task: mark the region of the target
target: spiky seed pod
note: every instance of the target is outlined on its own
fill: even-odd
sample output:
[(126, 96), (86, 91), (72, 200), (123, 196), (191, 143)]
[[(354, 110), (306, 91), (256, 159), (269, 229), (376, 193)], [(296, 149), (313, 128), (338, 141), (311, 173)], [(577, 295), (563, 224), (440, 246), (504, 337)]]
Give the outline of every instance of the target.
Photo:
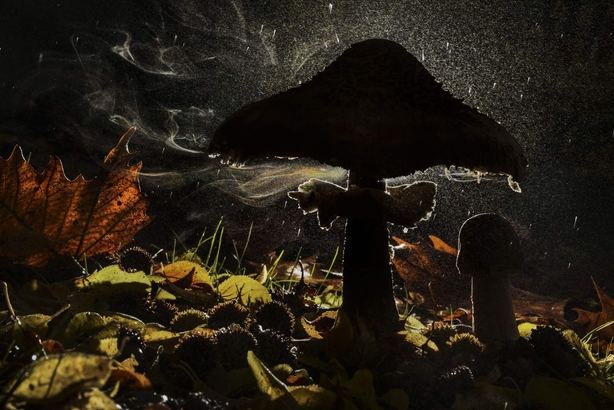
[(483, 348), (483, 344), (471, 333), (462, 333), (451, 337), (447, 344), (450, 348), (455, 350), (462, 351), (467, 351), (467, 350), (480, 354)]
[(152, 255), (142, 248), (137, 246), (135, 246), (125, 250), (118, 255), (118, 265), (123, 271), (131, 273), (141, 271), (149, 274), (154, 262)]
[(171, 321), (172, 321), (179, 311), (177, 306), (165, 300), (159, 300), (148, 298), (145, 308), (144, 316), (145, 321), (153, 321), (161, 324), (165, 326), (170, 326)]
[(294, 330), (295, 324), (295, 317), (284, 303), (277, 301), (273, 301), (263, 304), (254, 314), (255, 322), (264, 329), (269, 329), (280, 333), (286, 336), (291, 336)]
[(177, 313), (170, 323), (170, 327), (173, 331), (178, 332), (182, 332), (192, 330), (198, 326), (202, 325), (207, 323), (207, 315), (203, 312), (196, 309), (191, 308)]
[(433, 392), (436, 397), (434, 400), (436, 404), (447, 408), (453, 404), (456, 394), (468, 391), (472, 389), (474, 385), (474, 377), (470, 368), (466, 366), (458, 366), (444, 372), (437, 380), (435, 384), (435, 388)]
[(254, 334), (257, 340), (257, 344), (255, 352), (257, 357), (265, 364), (270, 367), (280, 364), (287, 364), (293, 367), (296, 367), (297, 363), (296, 347), (292, 345), (290, 339), (282, 334), (271, 330), (265, 330)]
[(426, 331), (425, 334), (428, 337), (435, 343), (440, 350), (444, 350), (450, 346), (447, 343), (451, 338), (457, 335), (457, 333), (453, 326), (447, 323), (435, 323), (432, 328)]
[(219, 363), (219, 351), (217, 341), (214, 336), (201, 330), (197, 330), (182, 336), (175, 347), (173, 357), (176, 364), (180, 361), (187, 363), (201, 380), (205, 380), (207, 373), (216, 367)]
[(251, 333), (244, 329), (239, 327), (233, 328), (224, 328), (219, 330), (216, 334), (219, 349), (223, 367), (228, 371), (238, 369), (247, 366), (247, 351), (256, 349), (256, 339)]
[[(281, 289), (275, 288), (271, 290), (271, 296), (273, 300), (282, 302), (288, 306), (293, 315), (297, 318), (308, 312), (316, 312), (317, 307), (313, 301), (305, 298), (302, 294), (298, 293), (294, 290), (288, 293), (285, 292)], [(312, 285), (304, 285), (307, 286), (314, 286)], [(295, 289), (299, 286), (297, 285)]]
[(122, 324), (118, 332), (117, 342), (120, 353), (114, 358), (120, 362), (130, 358), (132, 354), (139, 364), (140, 365), (142, 364), (146, 347), (141, 334), (138, 330), (132, 329)]
[(249, 314), (249, 309), (241, 305), (238, 302), (234, 301), (228, 301), (217, 305), (209, 311), (209, 316), (208, 327), (212, 329), (220, 329), (235, 324), (243, 325)]
[(534, 348), (537, 355), (542, 356), (553, 348), (553, 346), (558, 346), (566, 352), (573, 354), (574, 350), (564, 335), (562, 331), (552, 326), (546, 325), (542, 326), (538, 326), (532, 330), (529, 341)]
[(529, 342), (533, 347), (535, 355), (537, 370), (542, 370), (547, 372), (552, 368), (565, 378), (572, 378), (582, 375), (582, 361), (579, 354), (571, 345), (564, 335), (562, 331), (552, 326), (537, 326), (530, 335)]
[(479, 370), (482, 364), (482, 353), (484, 345), (472, 334), (468, 333), (463, 333), (453, 336), (447, 343), (448, 347), (445, 355), (449, 358), (451, 366), (459, 366), (463, 365), (469, 367), (474, 374), (479, 372)]

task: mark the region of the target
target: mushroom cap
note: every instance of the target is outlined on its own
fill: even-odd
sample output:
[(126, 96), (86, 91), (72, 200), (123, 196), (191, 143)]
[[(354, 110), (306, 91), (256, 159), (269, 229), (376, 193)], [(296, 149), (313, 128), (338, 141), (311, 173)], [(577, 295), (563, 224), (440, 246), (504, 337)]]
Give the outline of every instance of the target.
[(307, 157), (331, 165), (355, 171), (363, 177), (376, 179), (391, 178), (410, 174), (437, 165), (458, 166), (481, 172), (502, 173), (510, 175), (517, 181), (523, 180), (527, 163), (521, 148), (515, 140), (500, 124), (455, 98), (442, 87), (417, 59), (402, 46), (392, 41), (380, 39), (371, 39), (352, 45), (322, 72), (300, 86), (247, 105), (234, 113), (219, 126), (208, 150), (212, 156), (221, 155), (233, 163), (241, 164), (248, 160), (269, 157)]
[(504, 218), (498, 215), (486, 213), (476, 215), (466, 220), (461, 227), (459, 235), (457, 263), (457, 268), (461, 274), (483, 277), (502, 277), (521, 273), (524, 265), (524, 256), (520, 245), (520, 241), (511, 224)]

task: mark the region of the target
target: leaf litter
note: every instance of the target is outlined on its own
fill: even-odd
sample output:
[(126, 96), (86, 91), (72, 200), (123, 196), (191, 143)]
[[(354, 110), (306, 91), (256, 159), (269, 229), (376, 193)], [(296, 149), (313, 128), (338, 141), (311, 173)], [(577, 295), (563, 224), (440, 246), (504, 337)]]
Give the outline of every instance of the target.
[[(595, 285), (603, 308), (601, 312), (577, 311), (588, 335), (582, 338), (569, 328), (563, 332), (547, 324), (567, 325), (564, 321), (549, 316), (547, 306), (559, 306), (556, 301), (515, 289), (515, 303), (522, 336), (517, 345), (495, 355), (485, 351), (467, 329), (469, 300), (454, 266), (456, 249), (434, 236), (414, 244), (397, 237), (393, 239), (410, 252), (396, 252), (393, 263), (406, 289), (404, 331), (376, 337), (366, 327), (352, 328), (337, 308), (341, 305), (340, 279), (308, 258), (302, 260), (310, 273), (307, 284), (302, 266), (297, 280), (296, 265), (276, 261), (270, 266), (249, 264), (239, 272), (230, 272), (209, 261), (218, 231), (210, 239), (211, 249), (199, 252), (198, 247), (142, 270), (126, 269), (115, 263), (79, 278), (59, 282), (32, 280), (17, 289), (3, 283), (4, 311), (0, 311), (0, 403), (11, 409), (39, 406), (63, 408), (204, 408), (390, 408), (513, 408), (536, 403), (547, 408), (609, 408), (614, 400), (614, 356), (609, 343), (611, 328), (611, 299)], [(131, 128), (105, 159), (105, 168), (95, 180), (66, 180), (60, 160), (54, 157), (41, 174), (27, 165), (18, 147), (7, 160), (1, 160), (0, 257), (41, 269), (57, 256), (111, 255), (119, 253), (150, 220), (146, 214), (148, 199), (139, 191), (138, 176), (142, 164), (128, 165), (131, 155), (126, 148)], [(259, 308), (281, 302), (280, 316), (257, 320)], [(565, 351), (565, 355), (539, 357), (544, 334), (549, 334), (545, 344), (550, 351)], [(533, 363), (524, 374), (510, 367), (510, 361)], [(561, 362), (573, 370), (565, 376), (551, 369), (561, 369)], [(183, 314), (180, 332), (169, 324)], [(208, 328), (212, 318), (223, 327)], [(284, 335), (290, 317), (292, 335)], [(536, 321), (530, 316), (537, 312), (543, 319)]]

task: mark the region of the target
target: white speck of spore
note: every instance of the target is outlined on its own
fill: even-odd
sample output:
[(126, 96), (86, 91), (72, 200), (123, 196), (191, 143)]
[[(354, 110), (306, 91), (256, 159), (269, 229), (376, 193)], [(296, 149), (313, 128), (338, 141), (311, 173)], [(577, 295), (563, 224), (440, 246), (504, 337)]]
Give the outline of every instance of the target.
[(331, 3), (330, 2), (328, 6), (329, 10), (329, 13), (332, 13), (333, 4)]
[(576, 215), (574, 219), (573, 229), (574, 229), (576, 228), (577, 220), (578, 217)]

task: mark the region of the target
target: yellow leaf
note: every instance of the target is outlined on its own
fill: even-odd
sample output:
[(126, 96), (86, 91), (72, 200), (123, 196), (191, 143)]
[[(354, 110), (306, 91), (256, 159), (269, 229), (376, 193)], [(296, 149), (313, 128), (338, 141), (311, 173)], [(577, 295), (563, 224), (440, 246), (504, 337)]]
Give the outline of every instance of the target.
[(526, 322), (519, 324), (518, 327), (519, 333), (521, 337), (528, 339), (531, 335), (532, 331), (537, 327), (537, 325), (532, 323)]
[(114, 295), (121, 292), (139, 292), (144, 293), (151, 291), (151, 281), (160, 282), (165, 279), (155, 276), (147, 275), (143, 272), (139, 272), (129, 273), (122, 270), (116, 265), (111, 265), (95, 272), (91, 275), (85, 278), (79, 279), (75, 282), (76, 287), (81, 288), (87, 288), (99, 293)]
[(342, 386), (351, 393), (355, 397), (361, 401), (368, 408), (372, 410), (379, 410), (376, 400), (376, 393), (373, 384), (373, 375), (369, 370), (361, 369), (355, 372), (353, 377)]
[(290, 394), (286, 385), (282, 382), (258, 359), (251, 349), (247, 355), (248, 363), (256, 379), (259, 390), (263, 393), (268, 396), (271, 401), (280, 400), (286, 409), (300, 409), (295, 399)]
[(105, 384), (111, 372), (111, 358), (101, 356), (72, 352), (66, 354), (51, 356), (39, 360), (32, 364), (26, 374), (29, 375), (17, 387), (13, 393), (14, 398), (33, 404), (43, 404), (47, 405), (57, 402), (86, 388), (101, 387)]
[(316, 385), (311, 385), (309, 386), (297, 386), (289, 387), (289, 391), (300, 407), (302, 409), (325, 410), (330, 409), (332, 410), (337, 399), (337, 395), (333, 392)]
[(242, 304), (252, 308), (272, 300), (270, 295), (264, 286), (252, 278), (245, 276), (231, 276), (218, 286), (218, 290), (224, 300), (228, 301), (237, 299), (239, 297)]
[[(185, 288), (202, 286), (203, 283), (213, 287), (209, 274), (206, 269), (197, 263), (186, 260), (181, 260), (168, 265), (165, 265), (159, 270), (156, 273), (165, 277), (172, 283)], [(187, 278), (189, 283), (185, 283)]]

